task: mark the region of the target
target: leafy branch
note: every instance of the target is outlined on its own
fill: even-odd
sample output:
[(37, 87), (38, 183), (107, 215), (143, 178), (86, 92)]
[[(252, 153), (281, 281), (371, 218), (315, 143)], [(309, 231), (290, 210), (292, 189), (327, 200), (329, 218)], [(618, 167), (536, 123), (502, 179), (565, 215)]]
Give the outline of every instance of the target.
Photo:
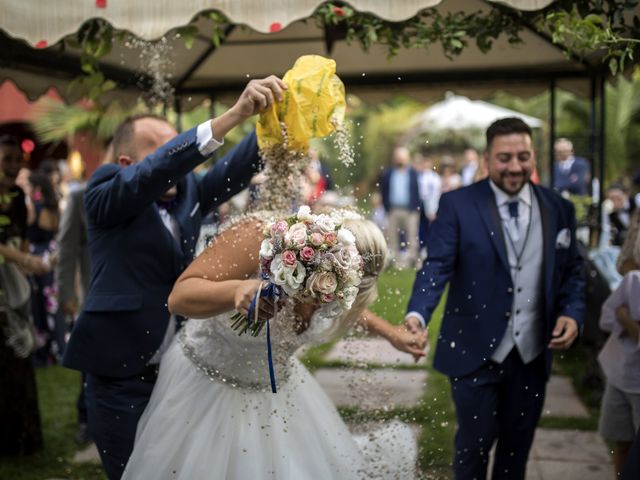
[(613, 76), (624, 70), (629, 63), (634, 61), (636, 50), (640, 44), (640, 20), (637, 15), (632, 14), (640, 2), (633, 0), (615, 1), (594, 0), (582, 2), (559, 1), (536, 18), (535, 25), (538, 30), (550, 33), (553, 42), (560, 45), (570, 54), (583, 58), (598, 52), (602, 55), (602, 63), (607, 64)]
[(497, 38), (505, 33), (510, 44), (518, 44), (522, 42), (519, 33), (522, 28), (511, 16), (498, 14), (492, 9), (485, 12), (479, 11), (468, 13), (462, 11), (442, 13), (433, 7), (423, 10), (408, 20), (397, 22), (384, 20), (370, 13), (357, 11), (347, 6), (343, 6), (332, 3), (325, 3), (314, 12), (313, 17), (320, 28), (326, 25), (344, 28), (347, 42), (358, 42), (366, 52), (374, 43), (386, 46), (390, 58), (398, 54), (401, 48), (428, 48), (434, 44), (440, 44), (446, 57), (452, 59), (461, 53), (469, 44), (469, 39), (474, 39), (477, 46), (484, 53), (488, 52)]

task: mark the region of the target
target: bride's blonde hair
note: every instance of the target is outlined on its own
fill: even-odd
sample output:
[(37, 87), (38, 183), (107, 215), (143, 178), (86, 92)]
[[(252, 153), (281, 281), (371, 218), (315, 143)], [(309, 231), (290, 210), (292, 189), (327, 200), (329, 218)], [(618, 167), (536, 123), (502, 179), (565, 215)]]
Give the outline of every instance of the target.
[(378, 296), (377, 281), (386, 264), (387, 258), (387, 245), (383, 233), (372, 221), (361, 218), (344, 219), (343, 226), (352, 232), (356, 239), (356, 246), (364, 262), (363, 268), (364, 274), (355, 300), (350, 310), (346, 312), (342, 322), (344, 328), (351, 328), (360, 315)]

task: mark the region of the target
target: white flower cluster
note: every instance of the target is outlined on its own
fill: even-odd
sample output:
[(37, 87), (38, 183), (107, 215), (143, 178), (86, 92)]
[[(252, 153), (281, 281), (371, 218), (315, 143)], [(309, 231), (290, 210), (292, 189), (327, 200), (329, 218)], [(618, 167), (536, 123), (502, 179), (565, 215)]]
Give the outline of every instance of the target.
[(363, 274), (363, 260), (355, 245), (355, 237), (352, 232), (342, 226), (339, 217), (328, 215), (313, 215), (308, 206), (301, 206), (297, 214), (274, 222), (267, 226), (264, 231), (265, 238), (261, 244), (260, 259), (262, 272), (275, 284), (281, 287), (288, 295), (307, 303), (331, 304), (331, 310), (345, 311), (350, 309), (357, 295)]

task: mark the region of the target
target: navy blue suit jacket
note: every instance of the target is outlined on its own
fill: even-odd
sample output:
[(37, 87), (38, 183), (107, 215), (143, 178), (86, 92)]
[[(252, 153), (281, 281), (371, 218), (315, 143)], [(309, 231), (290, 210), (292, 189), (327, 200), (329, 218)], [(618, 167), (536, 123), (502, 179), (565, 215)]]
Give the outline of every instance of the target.
[(574, 157), (575, 159), (568, 172), (561, 169), (557, 162), (554, 166), (554, 188), (560, 192), (567, 191), (572, 194), (583, 195), (588, 195), (588, 190), (589, 172), (590, 170), (588, 161), (581, 157)]
[[(410, 203), (409, 208), (412, 210), (417, 210), (421, 209), (421, 202), (419, 193), (417, 172), (413, 168), (409, 168), (409, 183), (410, 181), (409, 190), (409, 199)], [(389, 212), (392, 207), (390, 201), (389, 194), (390, 196), (390, 180), (393, 169), (393, 167), (383, 172), (380, 178), (380, 189), (383, 205), (386, 211)]]
[[(446, 305), (434, 359), (434, 368), (452, 377), (467, 375), (488, 362), (501, 340), (506, 328), (513, 301), (513, 287), (500, 217), (489, 181), (484, 180), (441, 196), (437, 217), (429, 230), (427, 238), (427, 259), (416, 277), (408, 309), (422, 314), (428, 323), (446, 285), (450, 281)], [(544, 338), (547, 344), (558, 316), (565, 315), (575, 319), (581, 327), (584, 314), (584, 282), (582, 276), (582, 260), (576, 244), (574, 206), (548, 188), (531, 185), (539, 203), (543, 226), (543, 270), (542, 289)], [(558, 248), (556, 242), (558, 233), (568, 228), (572, 240), (568, 248)], [(547, 367), (550, 368), (551, 356), (548, 349)]]
[[(211, 168), (201, 179), (191, 171), (205, 160), (197, 148), (195, 128), (179, 135), (140, 162), (125, 168), (112, 164), (101, 166), (91, 177), (85, 193), (92, 275), (89, 291), (81, 313), (73, 329), (63, 362), (67, 367), (98, 375), (113, 377), (125, 377), (135, 375), (142, 371), (163, 340), (170, 315), (167, 308), (167, 299), (174, 283), (192, 259), (203, 217), (215, 206), (223, 202), (248, 185), (251, 177), (260, 168), (255, 134), (251, 134)], [(173, 184), (178, 186), (177, 202), (172, 212), (180, 228), (181, 240), (177, 243), (163, 223), (155, 203)]]

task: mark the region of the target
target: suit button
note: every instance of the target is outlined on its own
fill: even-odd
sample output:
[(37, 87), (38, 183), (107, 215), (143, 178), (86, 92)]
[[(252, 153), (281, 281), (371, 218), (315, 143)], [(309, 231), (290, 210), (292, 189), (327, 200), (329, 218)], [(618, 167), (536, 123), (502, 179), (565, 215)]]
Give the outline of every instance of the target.
[(515, 336), (519, 336), (519, 333), (521, 332), (517, 331), (515, 332)]
[(513, 292), (513, 288), (509, 287), (507, 290), (508, 293), (512, 293)]
[(517, 290), (518, 293), (522, 292), (522, 288), (520, 286)]
[(511, 313), (510, 312), (506, 312), (505, 315), (505, 317), (509, 318), (511, 315)]
[(517, 309), (515, 313), (517, 314), (515, 315), (520, 314), (521, 311), (519, 309), (518, 310)]

